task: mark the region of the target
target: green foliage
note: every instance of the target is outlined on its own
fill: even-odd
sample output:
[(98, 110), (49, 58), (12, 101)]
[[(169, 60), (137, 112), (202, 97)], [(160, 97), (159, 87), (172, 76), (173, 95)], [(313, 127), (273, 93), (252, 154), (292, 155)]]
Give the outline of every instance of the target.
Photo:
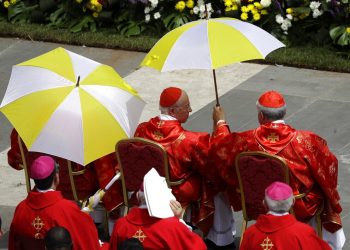
[(12, 23), (26, 23), (30, 22), (30, 19), (32, 11), (38, 8), (38, 4), (37, 4), (30, 6), (24, 5), (26, 4), (22, 1), (8, 7), (8, 20)]
[(129, 16), (135, 13), (131, 12), (125, 11), (122, 11), (116, 18), (115, 20), (117, 24), (116, 27), (120, 34), (125, 36), (127, 37), (140, 35), (146, 30), (146, 26), (144, 21), (142, 20), (134, 20)]
[(146, 28), (144, 22), (126, 21), (124, 22), (123, 22), (118, 25), (117, 24), (117, 29), (120, 33), (122, 35), (127, 36), (125, 37), (136, 36), (142, 34), (142, 32), (146, 30)]
[(13, 1), (3, 0), (0, 6), (0, 20), (6, 19), (12, 23), (39, 23), (55, 29), (67, 29), (74, 33), (89, 31), (94, 32), (108, 26), (112, 31), (127, 37), (135, 37), (147, 34), (159, 36), (190, 21), (206, 18), (207, 14), (212, 18), (225, 16), (237, 18), (257, 25), (274, 35), (288, 46), (306, 44), (327, 45), (332, 43), (336, 46), (350, 48), (349, 35), (350, 21), (350, 0), (227, 0), (160, 0), (156, 1), (142, 0), (11, 0)]
[(179, 12), (176, 12), (169, 15), (165, 18), (163, 20), (165, 26), (168, 31), (183, 25), (191, 20), (189, 16), (187, 14)]
[(350, 45), (350, 32), (347, 32), (347, 27), (343, 25), (342, 25), (332, 28), (329, 32), (330, 36), (335, 44), (337, 44), (341, 46), (345, 46)]
[(71, 25), (70, 23), (69, 30), (74, 33), (75, 33), (88, 30), (92, 32), (96, 32), (96, 23), (93, 17), (89, 16), (85, 16), (81, 19), (78, 19), (72, 20)]
[(49, 22), (48, 26), (56, 28), (63, 28), (67, 27), (67, 22), (70, 20), (69, 15), (67, 11), (66, 6), (65, 4), (59, 4), (57, 9), (52, 13), (50, 14), (49, 18)]

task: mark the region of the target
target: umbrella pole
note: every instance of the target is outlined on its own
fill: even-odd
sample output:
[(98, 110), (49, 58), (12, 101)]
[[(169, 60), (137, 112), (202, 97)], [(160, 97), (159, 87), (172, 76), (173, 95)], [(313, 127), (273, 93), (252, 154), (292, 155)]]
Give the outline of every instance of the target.
[(214, 85), (215, 89), (216, 101), (216, 105), (217, 107), (220, 106), (219, 101), (217, 86), (216, 78), (216, 74), (215, 69), (212, 70), (213, 72)]

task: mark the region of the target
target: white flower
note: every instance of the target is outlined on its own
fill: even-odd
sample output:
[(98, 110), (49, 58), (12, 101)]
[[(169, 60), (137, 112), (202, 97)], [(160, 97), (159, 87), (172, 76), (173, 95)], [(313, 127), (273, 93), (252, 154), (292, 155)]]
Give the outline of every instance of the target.
[(206, 3), (207, 11), (210, 12), (212, 11), (212, 7), (211, 3), (208, 3), (207, 5)]
[(152, 10), (148, 7), (145, 7), (144, 12), (146, 14), (147, 14)]
[(145, 21), (148, 22), (150, 21), (150, 15), (148, 14), (146, 15), (145, 16)]
[(287, 19), (292, 20), (293, 18), (294, 17), (290, 14), (288, 14), (286, 15)]
[(158, 0), (148, 0), (151, 2), (151, 5), (154, 9), (158, 4)]
[(288, 19), (284, 19), (282, 23), (282, 25), (286, 25), (288, 28), (292, 26), (291, 21)]
[(197, 3), (198, 6), (204, 5), (204, 0), (198, 0)]
[(319, 8), (321, 4), (320, 2), (313, 1), (309, 3), (311, 4), (309, 5), (310, 9), (314, 10)]
[(281, 25), (281, 29), (285, 31), (289, 30), (288, 29), (288, 28), (287, 24), (283, 23)]
[(332, 1), (330, 0), (326, 0), (326, 3), (330, 3)]
[(196, 14), (200, 13), (199, 12), (199, 9), (196, 5), (193, 9), (193, 13)]
[(205, 12), (205, 5), (201, 5), (200, 4), (199, 9), (201, 13)]
[(157, 11), (154, 15), (154, 19), (159, 19), (161, 16), (162, 15), (158, 12)]
[(283, 20), (284, 21), (283, 17), (279, 14), (277, 15), (276, 15), (275, 19), (278, 24), (282, 24)]
[(271, 4), (271, 0), (261, 0), (260, 3), (264, 8), (269, 7)]
[(323, 13), (323, 12), (317, 9), (316, 8), (313, 12), (313, 18), (317, 18), (317, 17), (322, 15)]
[(288, 35), (288, 31), (286, 31), (282, 32), (286, 35)]

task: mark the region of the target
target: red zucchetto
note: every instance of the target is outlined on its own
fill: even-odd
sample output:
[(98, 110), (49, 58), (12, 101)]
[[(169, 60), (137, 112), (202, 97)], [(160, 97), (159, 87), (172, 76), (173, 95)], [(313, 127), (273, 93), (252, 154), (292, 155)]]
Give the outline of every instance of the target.
[(264, 93), (260, 96), (257, 103), (263, 107), (272, 108), (281, 108), (285, 106), (286, 104), (283, 96), (279, 92), (271, 90)]
[(165, 89), (164, 89), (160, 96), (160, 100), (159, 105), (163, 107), (170, 107), (174, 105), (180, 98), (182, 93), (182, 90), (179, 88), (174, 87), (170, 87)]

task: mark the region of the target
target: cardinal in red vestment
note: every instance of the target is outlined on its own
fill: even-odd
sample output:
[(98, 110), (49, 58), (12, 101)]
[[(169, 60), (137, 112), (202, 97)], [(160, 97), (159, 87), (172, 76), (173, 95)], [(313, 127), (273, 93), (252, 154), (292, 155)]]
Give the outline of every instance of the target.
[(298, 221), (291, 215), (288, 212), (293, 204), (294, 200), (293, 192), (290, 186), (284, 183), (279, 182), (275, 182), (266, 188), (264, 204), (268, 209), (267, 215), (260, 215), (255, 224), (249, 227), (244, 233), (240, 248), (242, 250), (259, 250), (264, 249), (275, 250), (280, 249), (307, 250), (326, 250), (331, 249), (327, 243), (318, 237), (313, 228), (306, 224)]
[[(257, 102), (258, 116), (260, 127), (253, 130), (237, 133), (230, 133), (228, 126), (224, 123), (221, 124), (212, 142), (212, 146), (210, 152), (210, 156), (227, 185), (227, 189), (230, 193), (230, 197), (237, 197), (231, 199), (232, 206), (237, 210), (240, 210), (240, 200), (239, 195), (236, 191), (238, 187), (238, 181), (234, 164), (236, 156), (240, 153), (246, 151), (261, 151), (280, 156), (285, 159), (290, 170), (290, 184), (293, 190), (294, 195), (301, 198), (296, 200), (293, 208), (297, 219), (304, 222), (307, 222), (314, 217), (317, 211), (323, 207), (322, 222), (325, 231), (329, 231), (332, 239), (329, 239), (329, 243), (334, 245), (338, 250), (340, 245), (344, 244), (345, 238), (341, 222), (340, 213), (342, 210), (340, 203), (340, 198), (337, 188), (338, 164), (336, 157), (331, 153), (325, 140), (310, 131), (305, 131), (297, 130), (286, 124), (283, 120), (286, 113), (286, 104), (282, 95), (275, 91), (267, 91), (261, 95)], [(215, 118), (224, 120), (224, 113), (222, 107), (216, 107), (214, 113)]]
[(30, 170), (30, 177), (34, 180), (35, 186), (33, 190), (29, 192), (27, 198), (20, 203), (16, 208), (13, 220), (10, 227), (9, 240), (9, 250), (13, 250), (28, 249), (28, 244), (40, 244), (40, 240), (45, 238), (47, 231), (56, 226), (62, 226), (68, 230), (73, 240), (74, 249), (87, 250), (100, 249), (100, 245), (96, 228), (90, 216), (80, 210), (78, 206), (73, 202), (63, 198), (60, 192), (55, 190), (59, 183), (58, 166), (50, 156), (41, 156), (33, 161)]
[(163, 249), (173, 250), (188, 249), (203, 250), (208, 248), (200, 237), (189, 229), (185, 224), (179, 221), (182, 214), (181, 203), (172, 200), (170, 206), (175, 216), (161, 219), (149, 215), (143, 190), (141, 188), (136, 195), (140, 206), (132, 208), (126, 216), (119, 219), (116, 221), (110, 241), (109, 250), (117, 250), (119, 245), (126, 240), (130, 238), (137, 238), (141, 243), (144, 249), (162, 250)]
[[(135, 137), (142, 137), (156, 142), (162, 145), (165, 149), (168, 155), (170, 170), (170, 178), (172, 182), (180, 181), (178, 185), (172, 187), (172, 191), (178, 201), (185, 207), (192, 203), (192, 221), (206, 235), (212, 227), (214, 221), (218, 219), (214, 214), (214, 204), (225, 200), (224, 198), (220, 199), (214, 199), (214, 196), (217, 192), (215, 182), (219, 177), (216, 169), (208, 165), (208, 155), (210, 144), (210, 136), (208, 133), (187, 131), (180, 125), (187, 121), (190, 112), (192, 111), (187, 93), (181, 89), (175, 87), (171, 87), (163, 90), (161, 94), (159, 103), (161, 114), (138, 126), (135, 133)], [(233, 218), (229, 206), (223, 205), (221, 211), (215, 210), (222, 215), (222, 221), (218, 223), (216, 232), (225, 232), (226, 236), (218, 237), (210, 237), (215, 244), (222, 246), (227, 245), (233, 242), (232, 231), (229, 227), (233, 227)], [(197, 210), (193, 204), (200, 204)], [(226, 228), (219, 228), (220, 225)]]
[[(79, 200), (84, 200), (95, 193), (99, 188), (103, 189), (114, 176), (116, 172), (117, 161), (114, 153), (112, 153), (94, 161), (86, 166), (82, 166), (71, 161), (73, 172), (85, 170), (84, 174), (74, 176), (74, 181), (76, 188), (77, 195)], [(24, 159), (29, 173), (30, 171), (30, 167), (35, 158), (45, 154), (36, 152), (29, 152), (15, 129), (13, 129), (11, 133), (11, 147), (8, 153), (8, 162), (10, 166), (17, 170), (21, 170), (23, 163), (20, 147), (22, 147)], [(60, 170), (59, 174), (60, 178), (60, 182), (57, 188), (58, 191), (61, 191), (64, 198), (73, 200), (74, 199), (69, 176), (68, 167), (68, 161), (62, 158), (52, 156), (60, 166)], [(117, 181), (108, 191), (103, 198), (103, 205), (107, 211), (111, 212), (120, 206), (123, 202), (121, 182)]]

